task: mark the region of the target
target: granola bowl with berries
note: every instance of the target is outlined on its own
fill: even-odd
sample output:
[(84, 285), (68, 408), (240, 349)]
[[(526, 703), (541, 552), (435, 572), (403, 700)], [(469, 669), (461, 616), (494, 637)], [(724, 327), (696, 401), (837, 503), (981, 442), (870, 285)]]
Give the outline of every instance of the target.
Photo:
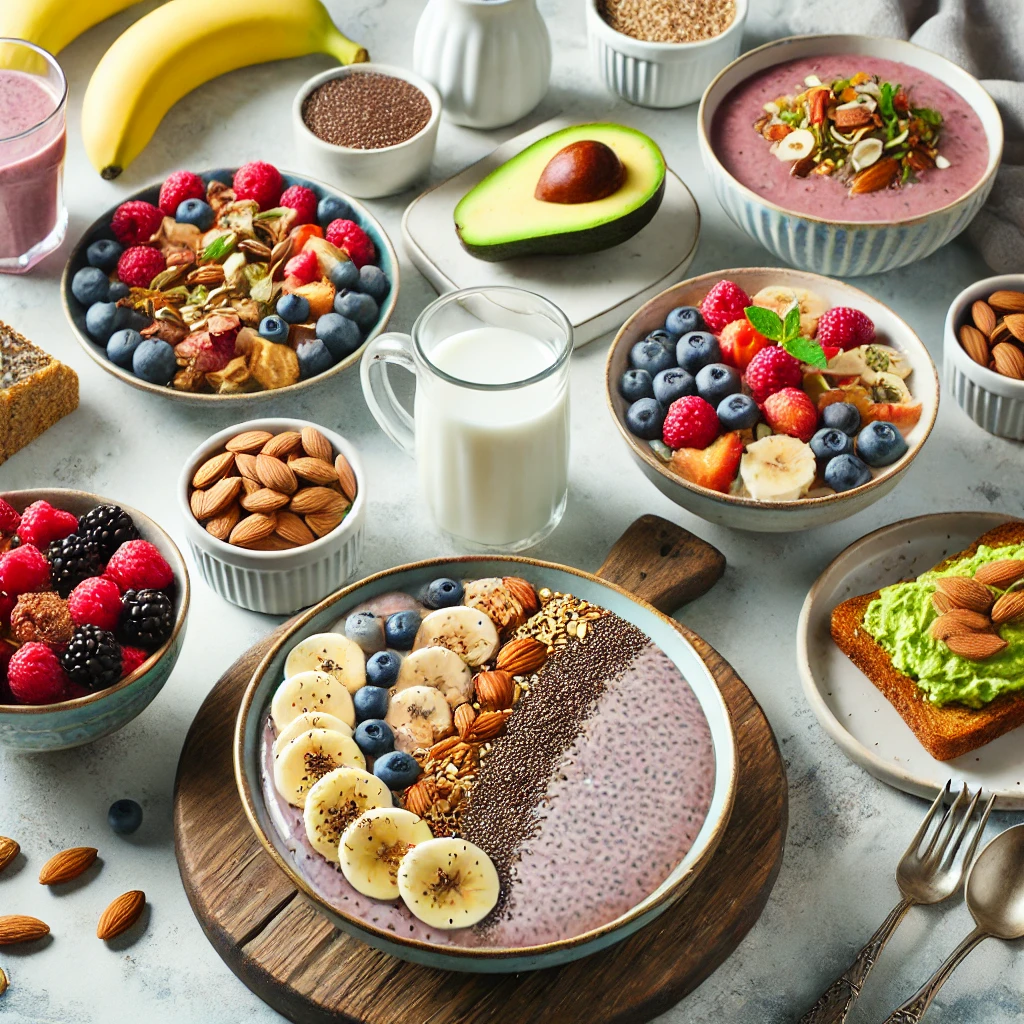
[(183, 558), (170, 536), (146, 515), (123, 504), (77, 490), (49, 489), (0, 493), (0, 745), (27, 752), (41, 752), (78, 747), (115, 732), (141, 713), (165, 685), (182, 647), (189, 604), (189, 578)]
[(651, 300), (626, 322), (611, 345), (606, 366), (607, 399), (615, 422), (643, 473), (671, 500), (713, 523), (760, 532), (783, 532), (833, 523), (868, 507), (895, 487), (928, 438), (939, 407), (939, 378), (925, 346), (907, 324), (878, 300), (844, 283), (810, 273), (778, 268), (745, 268), (710, 273), (673, 286)]
[[(236, 777), (242, 802), (257, 837), (294, 884), (338, 927), (400, 958), (447, 970), (500, 974), (555, 966), (611, 946), (649, 922), (679, 898), (710, 860), (731, 814), (736, 774), (736, 747), (727, 708), (708, 668), (672, 620), (618, 587), (582, 571), (523, 558), (480, 557), (423, 561), (377, 574), (335, 594), (297, 619), (259, 664), (243, 696), (235, 732)], [(636, 735), (637, 708), (658, 725)]]
[(703, 160), (717, 198), (732, 220), (773, 253), (794, 266), (838, 276), (875, 274), (922, 259), (963, 231), (990, 193), (1002, 155), (1003, 129), (997, 106), (974, 77), (939, 55), (902, 40), (860, 36), (799, 36), (772, 42), (742, 55), (711, 83), (701, 102), (697, 131)]
[(62, 278), (64, 310), (82, 347), (98, 364), (130, 386), (198, 406), (220, 401), (256, 401), (314, 385), (356, 364), (365, 344), (385, 328), (397, 301), (399, 274), (397, 255), (379, 222), (357, 201), (317, 181), (280, 171), (269, 163), (256, 161), (231, 169), (174, 172), (161, 183), (139, 191), (95, 221), (73, 249)]

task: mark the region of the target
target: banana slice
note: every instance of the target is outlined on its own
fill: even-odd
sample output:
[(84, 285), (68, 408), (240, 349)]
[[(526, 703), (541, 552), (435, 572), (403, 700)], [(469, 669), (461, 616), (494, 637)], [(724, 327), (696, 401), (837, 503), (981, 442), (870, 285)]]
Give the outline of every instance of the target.
[(339, 844), (343, 833), (350, 824), (368, 810), (392, 807), (392, 798), (387, 786), (375, 776), (357, 767), (343, 766), (326, 773), (309, 791), (303, 811), (306, 834), (313, 847), (332, 864), (339, 864)]
[(275, 788), (293, 806), (304, 807), (310, 791), (320, 779), (335, 769), (344, 766), (351, 766), (366, 770), (365, 758), (352, 738), (339, 732), (325, 729), (311, 729), (292, 740), (275, 754), (273, 767)]
[(491, 659), (498, 649), (499, 643), (498, 633), (494, 623), (486, 613), (480, 610), (461, 605), (433, 611), (424, 618), (414, 642), (414, 650), (429, 646), (442, 646), (454, 651), (471, 667), (478, 667)]
[(430, 686), (440, 691), (452, 709), (472, 700), (474, 691), (472, 673), (469, 667), (457, 654), (445, 647), (429, 646), (412, 652), (403, 660), (393, 692), (399, 692), (414, 686)]
[(910, 376), (912, 369), (905, 353), (889, 346), (872, 343), (847, 350), (839, 353), (830, 360), (827, 369), (821, 372), (829, 375), (846, 376), (857, 376), (870, 372), (887, 373), (897, 375), (903, 380)]
[(305, 671), (314, 670), (330, 674), (352, 694), (365, 684), (365, 656), (359, 645), (349, 638), (338, 633), (323, 633), (313, 635), (300, 642), (290, 651), (285, 664), (286, 677)]
[(753, 499), (764, 501), (795, 501), (808, 493), (816, 478), (816, 460), (810, 446), (796, 438), (780, 434), (766, 437), (749, 445), (741, 459), (739, 472), (744, 485)]
[(332, 714), (320, 712), (306, 712), (293, 719), (276, 737), (273, 744), (273, 753), (277, 753), (294, 738), (312, 729), (326, 729), (340, 732), (344, 735), (353, 736), (353, 728), (346, 722)]
[(758, 291), (751, 299), (753, 305), (773, 310), (783, 319), (794, 303), (799, 306), (801, 332), (805, 337), (813, 338), (816, 332), (819, 319), (830, 307), (828, 301), (816, 293), (807, 289), (778, 286), (768, 286)]
[(440, 691), (432, 686), (414, 685), (395, 693), (390, 699), (385, 720), (395, 733), (395, 747), (410, 754), (418, 748), (427, 747), (451, 732), (453, 720), (450, 705)]
[(287, 677), (274, 694), (271, 705), (271, 713), (275, 726), (280, 734), (294, 719), (305, 713), (324, 713), (340, 719), (352, 729), (357, 724), (351, 694), (329, 674), (316, 671), (303, 671)]
[(361, 894), (380, 900), (395, 900), (400, 898), (397, 878), (400, 863), (413, 847), (433, 839), (433, 835), (427, 823), (413, 812), (399, 808), (381, 807), (364, 812), (344, 830), (338, 850), (338, 858), (342, 872), (351, 885)]
[(469, 927), (481, 921), (496, 906), (500, 892), (500, 884), (496, 869), (488, 855), (477, 846), (465, 840), (453, 838), (435, 838), (417, 845), (402, 858), (398, 871), (397, 883), (399, 892), (408, 909), (425, 924), (442, 929)]

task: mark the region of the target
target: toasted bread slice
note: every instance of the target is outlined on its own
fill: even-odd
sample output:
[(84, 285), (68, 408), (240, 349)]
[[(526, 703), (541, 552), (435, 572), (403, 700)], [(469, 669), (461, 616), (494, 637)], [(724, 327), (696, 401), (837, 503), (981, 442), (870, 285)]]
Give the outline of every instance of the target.
[[(855, 663), (890, 702), (931, 755), (941, 761), (951, 760), (991, 742), (1000, 736), (1024, 724), (1024, 692), (1001, 696), (979, 710), (953, 703), (940, 707), (929, 702), (915, 680), (896, 669), (887, 653), (863, 627), (863, 616), (870, 602), (880, 595), (878, 591), (843, 601), (834, 609), (831, 618), (831, 634), (838, 647)], [(1024, 521), (1014, 520), (985, 533), (969, 547), (939, 563), (935, 568), (940, 569), (976, 553), (981, 544), (996, 548), (1024, 542)]]

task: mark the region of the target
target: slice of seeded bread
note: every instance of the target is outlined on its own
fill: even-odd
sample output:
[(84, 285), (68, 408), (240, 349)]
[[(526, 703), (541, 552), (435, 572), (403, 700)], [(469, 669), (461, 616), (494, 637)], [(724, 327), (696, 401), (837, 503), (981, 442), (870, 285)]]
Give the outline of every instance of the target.
[[(838, 647), (852, 660), (891, 703), (930, 754), (940, 761), (952, 760), (984, 745), (1024, 724), (1024, 693), (1004, 695), (979, 710), (956, 704), (939, 707), (929, 702), (915, 680), (896, 669), (887, 653), (863, 626), (863, 618), (869, 603), (879, 595), (879, 591), (849, 599), (834, 608), (831, 619), (831, 634)], [(969, 547), (942, 561), (935, 569), (941, 569), (975, 553), (982, 544), (995, 548), (1024, 542), (1024, 521), (1015, 520), (987, 532)]]

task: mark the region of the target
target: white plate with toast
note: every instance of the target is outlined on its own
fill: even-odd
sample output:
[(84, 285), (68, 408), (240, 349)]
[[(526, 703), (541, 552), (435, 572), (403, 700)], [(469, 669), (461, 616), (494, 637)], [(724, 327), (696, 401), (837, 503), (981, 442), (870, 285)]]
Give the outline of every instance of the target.
[(1015, 518), (996, 512), (937, 513), (887, 525), (854, 543), (834, 559), (812, 587), (804, 603), (797, 629), (797, 662), (804, 691), (819, 722), (850, 759), (881, 780), (905, 792), (932, 799), (952, 777), (997, 795), (997, 809), (1024, 809), (1024, 739), (1020, 728), (953, 760), (941, 761), (930, 755), (886, 697), (834, 642), (829, 628), (833, 609), (845, 600), (918, 575), (973, 544), (982, 534)]

